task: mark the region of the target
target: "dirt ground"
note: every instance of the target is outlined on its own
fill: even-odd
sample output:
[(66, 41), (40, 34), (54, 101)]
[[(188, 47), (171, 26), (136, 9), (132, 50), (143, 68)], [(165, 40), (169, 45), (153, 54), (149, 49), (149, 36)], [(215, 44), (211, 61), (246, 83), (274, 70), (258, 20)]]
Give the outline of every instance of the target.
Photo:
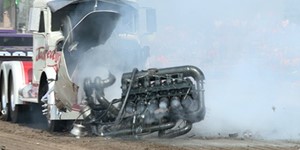
[(84, 150), (92, 150), (103, 149), (107, 150), (111, 149), (116, 150), (165, 150), (191, 150), (206, 149), (221, 150), (254, 149), (265, 150), (274, 149), (278, 150), (287, 149), (300, 150), (300, 141), (269, 141), (249, 139), (227, 138), (220, 138), (198, 137), (197, 136), (191, 137), (181, 137), (173, 139), (159, 139), (151, 137), (146, 137), (142, 139), (121, 139), (119, 138), (115, 139), (99, 137), (82, 137), (77, 139), (69, 134), (70, 133), (51, 134), (45, 131), (31, 128), (21, 125), (0, 121), (0, 150), (54, 150), (73, 150), (77, 149)]

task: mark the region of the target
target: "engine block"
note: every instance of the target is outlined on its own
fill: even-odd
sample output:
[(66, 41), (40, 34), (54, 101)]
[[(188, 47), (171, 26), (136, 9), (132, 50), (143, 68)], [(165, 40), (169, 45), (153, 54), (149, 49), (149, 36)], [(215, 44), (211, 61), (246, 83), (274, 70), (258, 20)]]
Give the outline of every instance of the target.
[[(86, 79), (84, 82), (84, 90), (87, 97), (88, 106), (91, 108), (91, 114), (86, 117), (86, 121), (91, 125), (94, 134), (104, 136), (135, 135), (141, 135), (158, 131), (160, 137), (175, 137), (185, 134), (191, 130), (193, 123), (203, 120), (205, 115), (204, 96), (204, 90), (203, 86), (204, 76), (201, 70), (193, 66), (183, 66), (179, 67), (158, 69), (151, 69), (139, 71), (135, 69), (131, 72), (122, 74), (121, 87), (122, 91), (121, 98), (113, 100), (110, 102), (104, 98), (104, 89), (114, 83), (115, 79), (112, 74), (108, 79), (102, 80), (96, 77), (93, 83), (91, 79)], [(179, 121), (184, 122), (184, 126), (179, 128), (173, 129)], [(93, 102), (98, 101), (98, 104)]]
[[(126, 107), (126, 114), (129, 115), (135, 114), (141, 115), (145, 114), (145, 123), (147, 124), (156, 123), (161, 121), (161, 119), (174, 119), (178, 118), (183, 117), (184, 111), (193, 109), (192, 106), (196, 103), (195, 100), (192, 100), (193, 94), (192, 94), (195, 89), (195, 87), (192, 82), (189, 78), (183, 78), (183, 73), (178, 73), (163, 75), (152, 75), (152, 73), (149, 73), (150, 75), (138, 77), (133, 80), (133, 85), (129, 93), (128, 100)], [(130, 83), (130, 79), (123, 79), (122, 86), (122, 99), (125, 99), (127, 90)], [(148, 70), (148, 72), (155, 72), (155, 70)], [(190, 102), (184, 102), (188, 100)], [(171, 116), (174, 118), (169, 118)], [(172, 113), (173, 115), (169, 115)]]

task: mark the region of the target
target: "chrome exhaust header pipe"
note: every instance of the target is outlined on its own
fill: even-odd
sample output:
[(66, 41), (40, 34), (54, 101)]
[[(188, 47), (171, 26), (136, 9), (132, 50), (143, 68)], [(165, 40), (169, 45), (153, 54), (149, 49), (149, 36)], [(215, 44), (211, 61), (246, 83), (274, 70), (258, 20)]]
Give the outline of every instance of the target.
[(137, 135), (145, 133), (151, 133), (162, 130), (167, 130), (173, 128), (176, 124), (177, 123), (169, 122), (171, 123), (167, 123), (154, 126), (144, 128), (130, 129), (123, 129), (115, 131), (110, 131), (104, 132), (106, 131), (101, 131), (100, 135), (105, 137), (108, 136), (113, 136), (130, 135)]

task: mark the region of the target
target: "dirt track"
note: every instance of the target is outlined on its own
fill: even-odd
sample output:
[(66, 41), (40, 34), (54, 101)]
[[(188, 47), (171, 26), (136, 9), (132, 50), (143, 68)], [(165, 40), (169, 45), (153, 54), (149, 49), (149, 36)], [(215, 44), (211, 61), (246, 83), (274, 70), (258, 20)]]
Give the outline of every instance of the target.
[(27, 127), (0, 121), (0, 150), (19, 150), (23, 149), (30, 150), (51, 150), (55, 149), (62, 150), (69, 150), (79, 149), (83, 150), (96, 149), (106, 149), (133, 150), (137, 149), (148, 150), (152, 149), (167, 150), (186, 149), (190, 150), (197, 149), (223, 149), (258, 149), (262, 150), (277, 149), (279, 150), (284, 149), (289, 149), (300, 150), (300, 141), (270, 141), (243, 139), (215, 138), (202, 138), (194, 137), (192, 138), (184, 137), (173, 139), (164, 139), (146, 138), (138, 140), (118, 139), (114, 139), (98, 137), (84, 137), (77, 139), (73, 137), (67, 133), (63, 134), (51, 134), (45, 131), (36, 129), (29, 128)]

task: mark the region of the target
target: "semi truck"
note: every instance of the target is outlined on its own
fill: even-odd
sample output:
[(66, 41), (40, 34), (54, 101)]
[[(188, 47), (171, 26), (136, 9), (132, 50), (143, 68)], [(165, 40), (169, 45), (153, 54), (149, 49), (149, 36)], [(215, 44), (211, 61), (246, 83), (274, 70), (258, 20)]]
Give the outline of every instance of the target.
[[(204, 95), (204, 74), (199, 68), (190, 65), (165, 68), (143, 68), (149, 54), (149, 48), (141, 44), (140, 37), (155, 32), (155, 9), (140, 7), (136, 1), (130, 0), (48, 0), (20, 1), (0, 0), (1, 5), (0, 36), (0, 60), (1, 64), (0, 81), (0, 111), (1, 119), (15, 123), (38, 121), (51, 132), (62, 131), (69, 131), (77, 137), (87, 134), (102, 136), (140, 136), (157, 132), (159, 137), (173, 138), (188, 133), (192, 128), (193, 124), (204, 119), (205, 114)], [(119, 93), (110, 88), (116, 83), (119, 87)], [(108, 92), (115, 98), (108, 99)], [(27, 8), (20, 8), (21, 4)], [(28, 23), (20, 20), (28, 20)], [(143, 27), (141, 21), (145, 22)]]

